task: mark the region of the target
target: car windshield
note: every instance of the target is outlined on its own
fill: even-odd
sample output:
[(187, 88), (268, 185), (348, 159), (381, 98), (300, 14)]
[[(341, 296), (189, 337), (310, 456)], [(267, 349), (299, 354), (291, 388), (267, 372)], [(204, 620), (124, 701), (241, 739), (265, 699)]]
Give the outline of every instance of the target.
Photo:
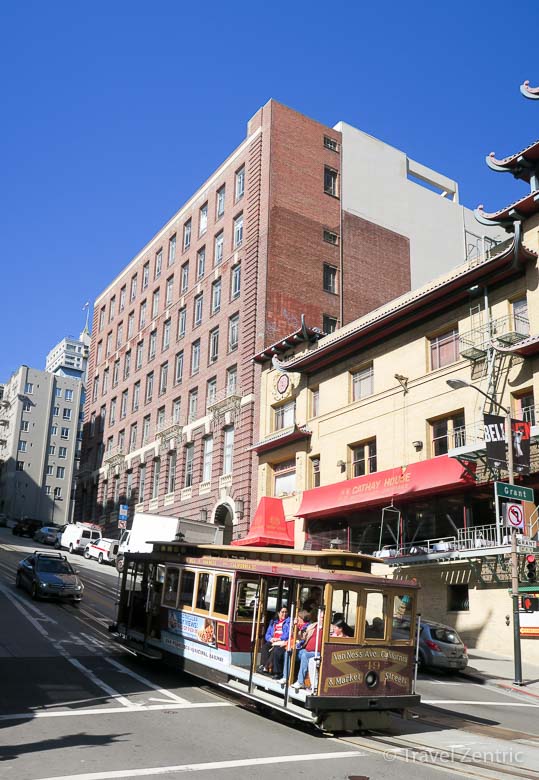
[(66, 561), (58, 559), (42, 559), (38, 560), (37, 569), (41, 572), (59, 574), (74, 574), (73, 570), (70, 564)]

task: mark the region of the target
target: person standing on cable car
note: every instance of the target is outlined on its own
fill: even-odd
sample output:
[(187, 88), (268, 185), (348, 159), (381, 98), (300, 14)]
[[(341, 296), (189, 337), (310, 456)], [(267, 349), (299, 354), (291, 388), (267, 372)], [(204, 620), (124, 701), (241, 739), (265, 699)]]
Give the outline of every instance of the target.
[(261, 665), (258, 670), (260, 672), (268, 672), (271, 663), (272, 671), (272, 675), (274, 679), (281, 679), (283, 675), (285, 651), (289, 637), (290, 629), (290, 621), (287, 608), (283, 607), (279, 611), (278, 615), (271, 621), (265, 635), (265, 642), (261, 648)]

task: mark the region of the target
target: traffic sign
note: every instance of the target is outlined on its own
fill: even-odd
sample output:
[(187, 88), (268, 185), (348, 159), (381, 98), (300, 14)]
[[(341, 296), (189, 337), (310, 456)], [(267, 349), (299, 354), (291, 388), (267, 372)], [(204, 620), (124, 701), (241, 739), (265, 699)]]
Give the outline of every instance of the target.
[(534, 502), (534, 490), (523, 486), (500, 482), (495, 482), (495, 495), (511, 500)]
[(515, 528), (524, 528), (524, 509), (521, 504), (509, 503), (511, 504), (507, 504), (506, 523), (508, 527)]
[(127, 520), (128, 518), (129, 506), (120, 504), (118, 514), (119, 520)]
[(127, 520), (122, 520), (121, 518), (118, 522), (118, 528), (122, 530), (125, 530), (127, 526)]

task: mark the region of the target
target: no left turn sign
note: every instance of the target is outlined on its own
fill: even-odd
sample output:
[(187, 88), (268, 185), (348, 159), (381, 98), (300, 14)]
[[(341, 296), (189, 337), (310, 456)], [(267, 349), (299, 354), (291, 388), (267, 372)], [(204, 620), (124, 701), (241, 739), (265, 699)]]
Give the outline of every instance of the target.
[(506, 513), (507, 522), (507, 526), (514, 528), (524, 528), (524, 510), (521, 504), (512, 503), (508, 503)]

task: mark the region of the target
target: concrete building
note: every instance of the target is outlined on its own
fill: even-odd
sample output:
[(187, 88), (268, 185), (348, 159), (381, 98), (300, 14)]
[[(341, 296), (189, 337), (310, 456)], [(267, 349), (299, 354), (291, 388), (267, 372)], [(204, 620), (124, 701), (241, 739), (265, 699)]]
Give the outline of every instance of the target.
[(81, 438), (79, 423), (83, 385), (80, 379), (31, 368), (22, 365), (4, 385), (0, 405), (0, 511), (13, 519), (29, 517), (56, 524), (64, 524), (72, 517), (74, 500), (72, 488), (74, 472), (80, 454)]
[(500, 229), (485, 227), (486, 239), (468, 234), (470, 213), (459, 205), (456, 183), (408, 159), (404, 154), (344, 124), (329, 128), (270, 100), (248, 123), (246, 138), (97, 298), (94, 309), (83, 454), (77, 501), (77, 517), (100, 522), (112, 531), (116, 524), (118, 503), (129, 503), (131, 515), (135, 509), (169, 514), (224, 526), (226, 540), (244, 533), (254, 509), (256, 465), (250, 447), (258, 434), (259, 368), (251, 362), (252, 355), (283, 334), (297, 329), (303, 313), (310, 324), (328, 333), (410, 289), (411, 284), (432, 276), (436, 263), (446, 268), (458, 263), (471, 245), (487, 253)]
[(61, 340), (48, 354), (46, 358), (45, 370), (49, 372), (55, 373), (80, 379), (85, 383), (87, 378), (87, 368), (91, 338), (87, 325), (78, 338), (68, 336)]

